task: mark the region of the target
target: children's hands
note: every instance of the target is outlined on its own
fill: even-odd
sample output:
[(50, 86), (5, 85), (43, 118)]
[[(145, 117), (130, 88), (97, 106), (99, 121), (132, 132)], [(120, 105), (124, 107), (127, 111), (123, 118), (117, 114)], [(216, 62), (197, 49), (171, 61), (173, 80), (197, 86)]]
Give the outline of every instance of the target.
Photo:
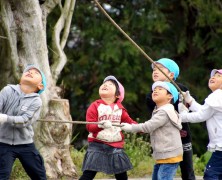
[(112, 125), (111, 121), (107, 120), (103, 120), (98, 123), (101, 123), (97, 125), (99, 126), (97, 127), (105, 129), (113, 127), (112, 126)]
[(127, 123), (121, 123), (122, 126), (121, 127), (122, 130), (128, 132), (132, 132), (132, 125)]
[(182, 103), (180, 102), (178, 105), (178, 110), (180, 114), (184, 114), (189, 112), (188, 108)]
[(183, 92), (184, 99), (186, 103), (191, 104), (192, 100), (193, 102), (193, 97), (191, 96), (189, 91), (185, 91), (187, 92)]
[(5, 114), (0, 114), (0, 124), (2, 124), (6, 122), (7, 120), (7, 115)]
[(180, 130), (180, 133), (181, 137), (187, 137), (187, 131), (183, 130)]

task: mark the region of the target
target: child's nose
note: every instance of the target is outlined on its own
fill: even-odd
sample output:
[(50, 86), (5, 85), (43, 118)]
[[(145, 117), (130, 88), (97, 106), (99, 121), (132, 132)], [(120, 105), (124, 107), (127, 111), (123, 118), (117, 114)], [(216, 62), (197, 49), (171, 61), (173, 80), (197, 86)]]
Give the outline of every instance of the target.
[(156, 92), (156, 89), (154, 89), (153, 92)]
[(157, 73), (160, 71), (157, 69), (156, 69), (152, 72)]

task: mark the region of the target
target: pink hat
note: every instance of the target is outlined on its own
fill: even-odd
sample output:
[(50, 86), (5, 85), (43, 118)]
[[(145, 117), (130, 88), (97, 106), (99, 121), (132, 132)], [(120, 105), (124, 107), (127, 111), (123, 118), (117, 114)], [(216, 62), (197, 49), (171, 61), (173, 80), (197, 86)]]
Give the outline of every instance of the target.
[(110, 80), (112, 80), (116, 81), (119, 87), (120, 94), (118, 100), (116, 101), (121, 102), (122, 102), (124, 98), (125, 92), (123, 85), (113, 76), (111, 75), (109, 76), (107, 76), (104, 80), (103, 82)]
[(210, 77), (214, 76), (217, 72), (221, 74), (222, 74), (222, 69), (213, 69), (211, 72)]

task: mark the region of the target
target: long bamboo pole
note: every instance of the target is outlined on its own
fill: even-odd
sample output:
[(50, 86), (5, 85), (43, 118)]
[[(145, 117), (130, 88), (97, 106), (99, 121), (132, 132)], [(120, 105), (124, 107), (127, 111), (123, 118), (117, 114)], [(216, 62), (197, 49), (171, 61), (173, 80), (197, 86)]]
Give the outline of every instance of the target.
[(137, 43), (130, 38), (124, 31), (107, 13), (97, 0), (94, 0), (94, 1), (103, 14), (107, 17), (116, 28), (131, 42), (145, 57), (147, 59), (159, 70), (164, 74), (169, 81), (173, 83), (180, 93), (184, 98), (184, 96), (181, 90), (177, 84), (176, 84), (174, 80), (169, 78), (169, 76), (165, 73), (156, 65), (155, 61), (152, 60)]

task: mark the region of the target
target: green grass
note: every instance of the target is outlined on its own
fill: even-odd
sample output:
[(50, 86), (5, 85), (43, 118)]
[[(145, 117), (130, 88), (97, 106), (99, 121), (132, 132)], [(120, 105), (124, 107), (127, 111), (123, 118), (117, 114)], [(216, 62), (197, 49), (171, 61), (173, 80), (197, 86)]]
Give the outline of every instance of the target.
[[(133, 169), (129, 171), (128, 172), (129, 177), (133, 178), (138, 177), (143, 177), (150, 176), (152, 173), (153, 166), (155, 162), (151, 156), (151, 148), (149, 142), (148, 136), (146, 135), (130, 134), (125, 134), (126, 136), (125, 143), (126, 141), (125, 147), (125, 151), (129, 157), (133, 165)], [(209, 159), (211, 155), (210, 151), (205, 153), (201, 157), (197, 157), (195, 154), (193, 157), (194, 167), (196, 176), (202, 176), (205, 166)], [(81, 169), (84, 156), (86, 151), (85, 148), (80, 149), (82, 150), (77, 151), (76, 149), (72, 148), (71, 152), (71, 156), (76, 167), (77, 173), (80, 177), (82, 173)], [(19, 161), (17, 160), (16, 160), (13, 166), (13, 168), (10, 180), (27, 180), (29, 179)], [(112, 178), (113, 176), (108, 175), (101, 173), (97, 173), (96, 178)], [(178, 176), (180, 176), (180, 168), (178, 168), (177, 175)]]
[(30, 179), (26, 173), (25, 172), (20, 162), (18, 162), (20, 161), (16, 159), (15, 163), (13, 165), (12, 171), (11, 175), (10, 180), (26, 180)]

